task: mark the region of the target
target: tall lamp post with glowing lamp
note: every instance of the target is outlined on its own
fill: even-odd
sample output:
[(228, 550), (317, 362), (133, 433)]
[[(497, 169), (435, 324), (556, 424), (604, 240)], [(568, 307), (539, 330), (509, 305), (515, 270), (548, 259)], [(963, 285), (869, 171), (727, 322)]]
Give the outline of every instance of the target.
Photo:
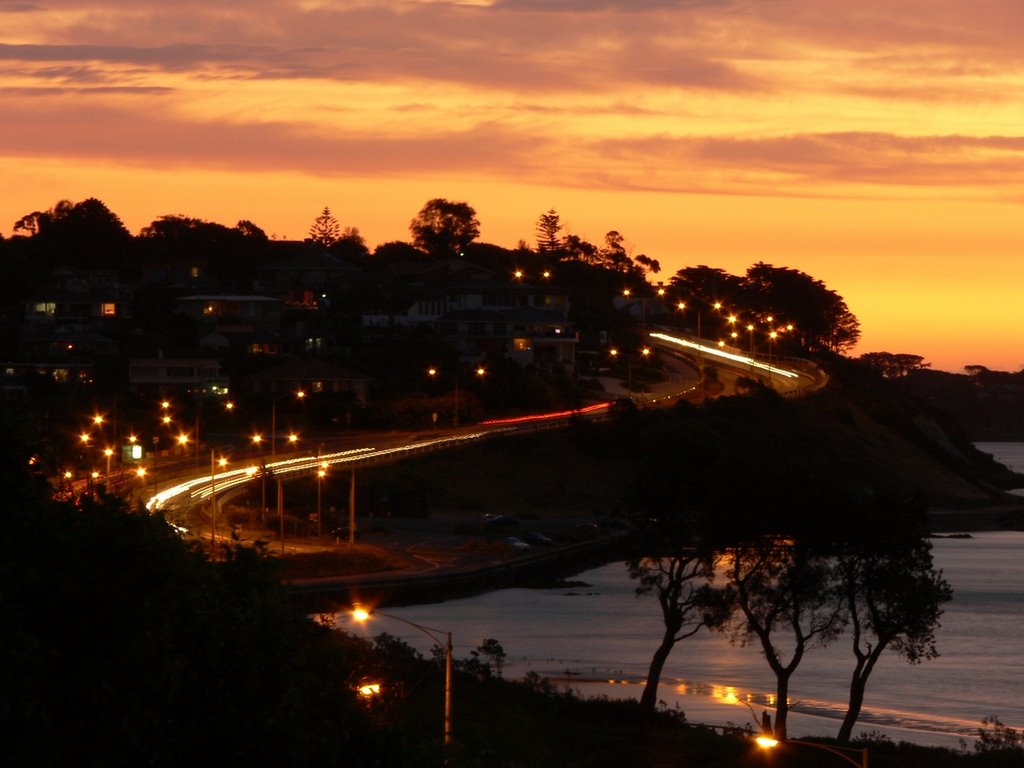
[(843, 747), (801, 740), (791, 739), (778, 740), (765, 732), (755, 738), (756, 743), (762, 748), (767, 750), (775, 748), (780, 745), (797, 745), (829, 752), (848, 763), (859, 768), (869, 768), (869, 755), (867, 747), (859, 748)]
[[(281, 478), (277, 476), (276, 480), (277, 494), (277, 510), (279, 521), (280, 550), (282, 557), (285, 553), (285, 535), (284, 512), (284, 503), (283, 482)], [(297, 444), (299, 439), (298, 435), (293, 432), (288, 435), (288, 443), (293, 449)]]
[(317, 535), (319, 538), (322, 534), (322, 487), (323, 481), (327, 473), (328, 462), (323, 461), (317, 471)]
[[(458, 369), (456, 369), (454, 377), (454, 402), (453, 427), (459, 427), (460, 391)], [(437, 368), (433, 366), (427, 369), (427, 374), (431, 379), (435, 379), (440, 372)], [(486, 374), (486, 370), (482, 366), (478, 366), (475, 370), (475, 375), (481, 378)]]
[(215, 554), (216, 550), (217, 507), (216, 480), (216, 469), (218, 465), (223, 470), (228, 462), (226, 458), (222, 456), (219, 460), (215, 460), (215, 451), (211, 447), (210, 454), (211, 486), (212, 514), (211, 523), (211, 552)]
[[(283, 397), (274, 397), (272, 401), (271, 426), (270, 438), (271, 456), (272, 462), (276, 460), (276, 443), (277, 437), (276, 433), (277, 425), (277, 401)], [(306, 392), (300, 388), (293, 392), (296, 399), (301, 402), (306, 398)], [(291, 440), (291, 435), (289, 435), (290, 442), (294, 444), (294, 440)]]
[(353, 607), (352, 616), (357, 622), (363, 623), (369, 620), (372, 615), (380, 616), (403, 623), (416, 629), (444, 649), (445, 655), (444, 715), (443, 728), (443, 743), (445, 751), (449, 750), (452, 739), (451, 714), (452, 708), (452, 632), (432, 628), (392, 615), (378, 611), (372, 611), (358, 604)]
[[(627, 353), (622, 353), (616, 348), (610, 348), (609, 355), (616, 360), (621, 353), (625, 359), (627, 364), (627, 390), (631, 399), (633, 398), (632, 383), (632, 356)], [(643, 347), (640, 352), (641, 356), (640, 360), (646, 360), (650, 357), (651, 351), (649, 347)]]

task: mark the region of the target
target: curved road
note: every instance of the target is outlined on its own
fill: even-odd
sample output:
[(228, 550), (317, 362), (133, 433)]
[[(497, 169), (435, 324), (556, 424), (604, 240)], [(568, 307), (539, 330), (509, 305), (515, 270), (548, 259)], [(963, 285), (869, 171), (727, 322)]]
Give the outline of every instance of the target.
[[(378, 433), (358, 437), (367, 445), (310, 454), (304, 452), (285, 454), (263, 464), (277, 478), (290, 478), (313, 474), (323, 467), (353, 469), (402, 459), (416, 454), (441, 450), (515, 431), (563, 426), (573, 416), (604, 416), (612, 404), (606, 401), (578, 410), (488, 421), (473, 427), (432, 433)], [(738, 350), (714, 346), (692, 337), (655, 330), (648, 332), (651, 344), (667, 355), (668, 381), (651, 387), (652, 391), (640, 398), (640, 405), (662, 406), (680, 398), (699, 397), (699, 367), (713, 364), (734, 388), (737, 377), (758, 378), (784, 395), (798, 395), (820, 388), (827, 380), (822, 372), (807, 361), (787, 360), (785, 365), (774, 360), (772, 364), (741, 354)], [(172, 518), (202, 503), (215, 494), (226, 494), (250, 481), (259, 471), (260, 461), (256, 456), (247, 465), (222, 471), (188, 469), (148, 499), (146, 506), (149, 510), (162, 509)], [(617, 397), (616, 386), (610, 386), (610, 394)], [(353, 446), (354, 440), (349, 436), (344, 442)]]

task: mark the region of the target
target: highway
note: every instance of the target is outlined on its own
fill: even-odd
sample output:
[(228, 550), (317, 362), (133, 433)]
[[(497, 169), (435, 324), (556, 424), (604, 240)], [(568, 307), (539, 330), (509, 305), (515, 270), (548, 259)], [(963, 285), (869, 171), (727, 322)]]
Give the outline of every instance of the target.
[[(275, 479), (290, 479), (314, 474), (322, 468), (354, 469), (402, 459), (413, 455), (451, 448), (515, 431), (554, 428), (567, 424), (571, 417), (604, 418), (610, 411), (614, 401), (610, 400), (578, 409), (490, 420), (471, 427), (435, 433), (369, 433), (357, 439), (367, 445), (336, 450), (288, 453), (263, 463)], [(806, 361), (796, 361), (803, 366), (767, 362), (690, 337), (655, 330), (648, 333), (652, 345), (693, 370), (694, 376), (688, 378), (676, 371), (668, 381), (654, 385), (638, 400), (643, 407), (665, 407), (682, 398), (693, 398), (699, 387), (696, 371), (701, 366), (714, 365), (727, 380), (745, 377), (761, 380), (784, 395), (799, 395), (823, 386), (826, 379), (816, 367)], [(260, 470), (259, 457), (250, 457), (245, 465), (217, 472), (208, 469), (187, 471), (149, 497), (145, 504), (151, 511), (160, 509), (175, 517), (204, 502), (214, 494), (226, 494), (252, 480)], [(354, 441), (350, 436), (345, 442), (351, 447)]]
[(651, 344), (663, 352), (684, 357), (695, 364), (697, 368), (712, 365), (721, 371), (731, 373), (733, 379), (742, 376), (760, 381), (784, 396), (799, 395), (821, 388), (827, 382), (827, 378), (822, 371), (808, 361), (795, 358), (771, 358), (767, 361), (743, 353), (737, 348), (715, 344), (683, 334), (652, 329), (648, 334)]

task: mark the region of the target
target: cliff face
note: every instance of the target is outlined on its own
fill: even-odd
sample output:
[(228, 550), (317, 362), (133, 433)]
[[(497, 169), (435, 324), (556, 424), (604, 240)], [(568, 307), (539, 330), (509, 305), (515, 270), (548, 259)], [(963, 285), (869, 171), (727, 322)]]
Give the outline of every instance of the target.
[(931, 505), (938, 507), (958, 507), (996, 504), (1014, 506), (1024, 504), (1024, 499), (1006, 494), (1006, 490), (1024, 488), (1024, 477), (994, 460), (991, 456), (976, 449), (957, 417), (912, 394), (908, 394), (905, 388), (880, 379), (847, 361), (840, 361), (829, 368), (833, 380), (828, 390), (808, 400), (832, 416), (846, 412), (843, 419), (865, 443), (865, 447), (891, 470), (897, 472), (918, 485)]
[(1013, 373), (988, 370), (975, 366), (971, 375), (922, 369), (913, 371), (896, 383), (899, 389), (947, 413), (955, 414), (958, 423), (969, 438), (978, 441), (1024, 441), (1024, 372)]

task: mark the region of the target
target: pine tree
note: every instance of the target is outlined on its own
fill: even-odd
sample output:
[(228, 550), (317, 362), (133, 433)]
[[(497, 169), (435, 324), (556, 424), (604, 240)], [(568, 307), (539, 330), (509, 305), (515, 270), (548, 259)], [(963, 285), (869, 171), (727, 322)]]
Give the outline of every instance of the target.
[(553, 208), (546, 213), (541, 215), (538, 221), (536, 229), (537, 239), (537, 248), (540, 253), (553, 253), (559, 250), (562, 246), (559, 233), (563, 228), (559, 215)]
[(334, 217), (329, 208), (325, 206), (322, 212), (315, 220), (309, 231), (309, 240), (325, 247), (329, 247), (339, 240), (341, 229), (338, 220)]

